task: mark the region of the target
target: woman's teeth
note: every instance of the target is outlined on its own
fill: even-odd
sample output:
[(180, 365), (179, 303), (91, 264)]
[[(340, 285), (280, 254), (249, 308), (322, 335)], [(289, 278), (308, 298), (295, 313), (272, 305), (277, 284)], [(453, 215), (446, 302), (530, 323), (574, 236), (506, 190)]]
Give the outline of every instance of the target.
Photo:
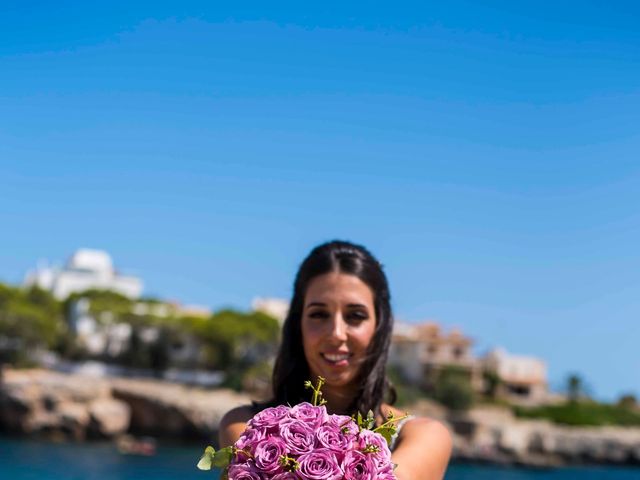
[(323, 354), (323, 357), (328, 360), (332, 362), (338, 362), (349, 359), (349, 354)]

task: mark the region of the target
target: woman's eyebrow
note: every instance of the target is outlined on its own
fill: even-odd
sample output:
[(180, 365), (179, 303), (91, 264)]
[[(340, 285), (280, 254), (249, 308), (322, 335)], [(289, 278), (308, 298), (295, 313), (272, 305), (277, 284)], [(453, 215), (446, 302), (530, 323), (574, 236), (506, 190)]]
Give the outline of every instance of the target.
[(304, 307), (307, 308), (313, 307), (315, 306), (326, 307), (326, 304), (321, 302), (312, 302), (308, 304)]
[[(326, 303), (320, 302), (311, 302), (305, 306), (305, 310), (306, 309), (313, 307), (326, 307), (327, 305)], [(348, 309), (349, 308), (366, 308), (368, 307), (364, 304), (358, 303), (351, 303), (347, 304)]]
[(351, 303), (347, 305), (347, 307), (352, 308), (365, 308), (366, 310), (367, 306), (364, 304), (355, 303)]

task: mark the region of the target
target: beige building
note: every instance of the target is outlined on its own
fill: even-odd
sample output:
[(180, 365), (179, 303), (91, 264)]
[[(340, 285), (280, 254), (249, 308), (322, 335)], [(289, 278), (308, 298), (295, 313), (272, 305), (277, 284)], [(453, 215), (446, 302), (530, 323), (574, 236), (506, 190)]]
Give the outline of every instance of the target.
[(289, 302), (283, 299), (277, 298), (266, 298), (258, 297), (253, 299), (252, 304), (252, 309), (255, 311), (264, 313), (278, 320), (281, 326), (284, 322), (289, 310)]
[(546, 364), (538, 358), (511, 354), (503, 349), (493, 349), (482, 360), (484, 370), (495, 374), (499, 380), (497, 386), (497, 396), (504, 398), (513, 403), (518, 403), (528, 405), (534, 405), (548, 402), (547, 371)]
[(480, 392), (483, 387), (481, 364), (473, 355), (471, 349), (473, 340), (455, 328), (447, 333), (443, 332), (438, 324), (433, 321), (415, 325), (403, 323), (397, 324), (394, 330), (390, 352), (389, 364), (397, 369), (406, 380), (428, 390), (432, 389), (439, 374), (446, 367), (455, 367), (468, 376), (473, 389)]
[(495, 396), (516, 404), (537, 405), (550, 401), (547, 385), (547, 373), (546, 364), (538, 358), (511, 354), (502, 349), (494, 349), (482, 358), (475, 357), (472, 352), (473, 340), (455, 328), (446, 333), (436, 322), (427, 322), (419, 324), (397, 323), (394, 329), (388, 364), (393, 367), (408, 381), (427, 390), (433, 389), (439, 374), (445, 367), (454, 367), (467, 376), (474, 391), (480, 394), (487, 393), (491, 388), (491, 378), (495, 383)]

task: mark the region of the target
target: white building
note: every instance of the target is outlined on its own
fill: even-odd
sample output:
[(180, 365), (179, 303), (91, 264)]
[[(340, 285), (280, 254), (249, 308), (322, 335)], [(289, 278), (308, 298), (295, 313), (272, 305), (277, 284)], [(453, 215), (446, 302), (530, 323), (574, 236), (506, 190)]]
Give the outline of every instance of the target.
[(112, 290), (131, 298), (139, 298), (142, 292), (143, 285), (141, 280), (137, 277), (120, 275), (114, 269), (112, 260), (107, 252), (99, 250), (79, 249), (71, 257), (64, 268), (48, 267), (39, 267), (34, 271), (28, 272), (24, 282), (25, 286), (36, 286), (49, 291), (59, 300), (63, 300), (73, 293), (85, 291), (91, 289)]
[(132, 331), (131, 325), (120, 322), (113, 322), (112, 315), (108, 312), (103, 312), (103, 324), (98, 323), (90, 312), (90, 301), (86, 298), (81, 298), (71, 303), (70, 319), (71, 327), (76, 333), (78, 342), (92, 355), (106, 354), (112, 357), (116, 357), (125, 351), (129, 343)]

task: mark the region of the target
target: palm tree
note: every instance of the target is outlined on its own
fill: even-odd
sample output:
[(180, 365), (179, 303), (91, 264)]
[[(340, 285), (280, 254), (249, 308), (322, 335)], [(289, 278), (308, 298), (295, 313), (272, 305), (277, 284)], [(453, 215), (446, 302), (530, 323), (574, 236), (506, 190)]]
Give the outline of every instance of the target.
[(574, 373), (568, 376), (567, 381), (567, 388), (568, 398), (571, 403), (576, 403), (583, 394), (584, 386), (584, 382), (582, 378), (578, 374)]

